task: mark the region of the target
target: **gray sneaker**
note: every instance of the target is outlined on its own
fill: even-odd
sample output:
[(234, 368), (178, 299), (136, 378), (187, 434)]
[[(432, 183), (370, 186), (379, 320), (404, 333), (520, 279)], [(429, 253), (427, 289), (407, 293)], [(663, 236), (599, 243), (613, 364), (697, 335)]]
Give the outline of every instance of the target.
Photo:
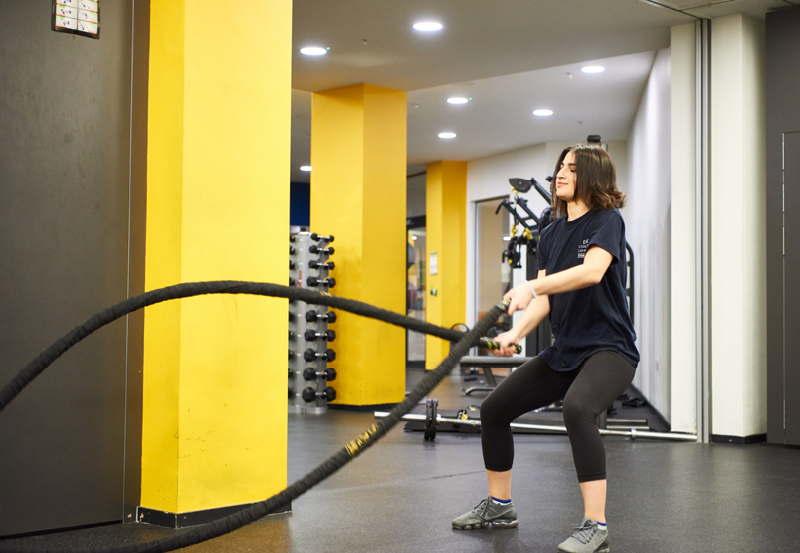
[(512, 503), (508, 505), (498, 505), (493, 502), (490, 496), (480, 502), (473, 510), (453, 520), (452, 525), (454, 529), (465, 530), (477, 529), (490, 527), (505, 528), (516, 528), (518, 525), (516, 509)]
[(585, 517), (580, 524), (574, 526), (575, 530), (572, 536), (558, 546), (558, 551), (564, 553), (609, 553), (609, 547), (608, 532), (607, 528), (602, 528), (594, 521)]

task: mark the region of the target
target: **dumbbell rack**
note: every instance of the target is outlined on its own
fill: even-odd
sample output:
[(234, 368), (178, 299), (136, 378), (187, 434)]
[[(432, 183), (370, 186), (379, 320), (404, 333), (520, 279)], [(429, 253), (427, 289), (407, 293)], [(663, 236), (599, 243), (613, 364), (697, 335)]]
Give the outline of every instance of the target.
[[(288, 387), (290, 412), (325, 413), (327, 409), (327, 402), (336, 398), (336, 390), (327, 384), (336, 378), (336, 371), (326, 365), (335, 359), (335, 352), (328, 346), (335, 338), (335, 332), (328, 329), (328, 324), (335, 321), (337, 315), (323, 306), (309, 306), (306, 302), (289, 300), (289, 376)], [(335, 286), (335, 279), (329, 275), (335, 264), (329, 258), (335, 251), (330, 245), (334, 236), (321, 236), (314, 233), (301, 232), (290, 236), (290, 285), (327, 292)]]

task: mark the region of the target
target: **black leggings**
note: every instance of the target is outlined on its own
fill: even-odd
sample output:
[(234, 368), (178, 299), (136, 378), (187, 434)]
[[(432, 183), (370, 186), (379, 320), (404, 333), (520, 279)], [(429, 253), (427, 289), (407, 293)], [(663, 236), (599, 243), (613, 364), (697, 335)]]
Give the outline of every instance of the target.
[(632, 381), (636, 368), (616, 352), (604, 351), (590, 356), (576, 369), (569, 371), (555, 371), (537, 356), (514, 371), (498, 385), (481, 405), (481, 432), (484, 461), (487, 470), (502, 472), (512, 469), (514, 454), (514, 446), (510, 423), (523, 414), (563, 398), (563, 414), (572, 449), (579, 482), (606, 480), (606, 466), (605, 451), (596, 421), (598, 415), (608, 408), (617, 397), (624, 393)]

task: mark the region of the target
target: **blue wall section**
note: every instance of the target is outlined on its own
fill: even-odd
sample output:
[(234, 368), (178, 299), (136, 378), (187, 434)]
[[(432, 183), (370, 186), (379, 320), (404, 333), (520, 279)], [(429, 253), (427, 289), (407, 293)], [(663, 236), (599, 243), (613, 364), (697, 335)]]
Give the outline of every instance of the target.
[(290, 226), (301, 226), (308, 227), (310, 216), (310, 183), (291, 182), (290, 197)]

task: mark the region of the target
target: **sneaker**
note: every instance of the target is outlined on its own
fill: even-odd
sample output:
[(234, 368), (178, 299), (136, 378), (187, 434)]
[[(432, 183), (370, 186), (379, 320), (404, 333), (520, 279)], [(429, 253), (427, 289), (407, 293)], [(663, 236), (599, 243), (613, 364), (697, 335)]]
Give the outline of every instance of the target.
[(572, 536), (558, 546), (558, 551), (564, 553), (607, 553), (610, 551), (609, 547), (608, 532), (607, 528), (602, 528), (594, 521), (585, 517), (580, 524), (574, 526), (575, 530)]
[(477, 529), (490, 527), (505, 528), (516, 528), (518, 525), (516, 509), (512, 503), (505, 505), (499, 505), (493, 502), (490, 496), (483, 500), (471, 511), (453, 520), (452, 525), (454, 529), (465, 530)]

